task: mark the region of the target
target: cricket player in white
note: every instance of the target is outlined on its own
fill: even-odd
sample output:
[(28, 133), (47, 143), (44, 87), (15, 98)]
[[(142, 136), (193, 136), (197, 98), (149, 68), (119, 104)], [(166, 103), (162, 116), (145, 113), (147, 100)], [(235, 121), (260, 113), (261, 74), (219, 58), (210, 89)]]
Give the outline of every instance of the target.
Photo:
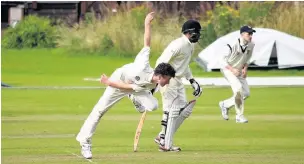
[(235, 43), (234, 45), (227, 44), (227, 51), (222, 60), (222, 66), (221, 71), (226, 79), (230, 84), (233, 91), (233, 95), (231, 98), (218, 102), (222, 113), (222, 117), (226, 120), (229, 120), (228, 113), (228, 109), (235, 105), (236, 115), (236, 123), (247, 123), (248, 121), (244, 116), (244, 100), (250, 95), (249, 87), (246, 80), (247, 74), (248, 65), (250, 64), (250, 60), (253, 51), (254, 45), (251, 41), (253, 33), (257, 32), (249, 26), (243, 26), (240, 30), (241, 36)]
[(91, 145), (92, 144), (91, 140), (93, 135), (100, 120), (105, 113), (116, 103), (124, 97), (130, 95), (131, 99), (141, 105), (135, 108), (140, 112), (157, 110), (158, 104), (157, 99), (153, 97), (150, 91), (157, 85), (164, 86), (169, 83), (171, 77), (175, 77), (175, 70), (171, 65), (166, 63), (162, 63), (157, 67), (153, 70), (150, 66), (149, 61), (150, 52), (151, 30), (151, 22), (153, 19), (153, 12), (147, 15), (145, 19), (144, 47), (139, 53), (133, 63), (125, 65), (123, 67), (116, 69), (109, 79), (104, 73), (101, 77), (101, 82), (108, 86), (105, 91), (103, 95), (94, 107), (90, 114), (84, 123), (77, 136), (76, 139), (81, 145), (81, 153), (84, 157), (88, 159), (92, 158)]
[(185, 119), (189, 117), (192, 112), (192, 109), (195, 103), (195, 101), (188, 103), (186, 97), (185, 89), (181, 78), (184, 77), (189, 80), (194, 90), (193, 95), (198, 97), (202, 94), (202, 89), (199, 85), (194, 79), (190, 70), (189, 65), (194, 49), (194, 43), (198, 42), (200, 36), (201, 26), (199, 22), (193, 20), (189, 20), (183, 24), (181, 37), (171, 42), (164, 51), (155, 64), (157, 65), (161, 63), (168, 63), (172, 65), (176, 71), (176, 77), (171, 79), (168, 85), (160, 88), (161, 96), (162, 94), (163, 110), (164, 112), (162, 122), (161, 120), (162, 129), (158, 136), (154, 140), (159, 146), (159, 151), (178, 151), (182, 150), (178, 147), (173, 146), (173, 137), (175, 133)]

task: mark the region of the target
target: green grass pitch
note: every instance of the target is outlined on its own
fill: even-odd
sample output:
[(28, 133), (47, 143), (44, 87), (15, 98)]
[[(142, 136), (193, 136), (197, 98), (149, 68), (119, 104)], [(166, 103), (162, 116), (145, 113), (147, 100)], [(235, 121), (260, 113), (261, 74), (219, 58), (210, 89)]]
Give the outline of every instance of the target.
[[(234, 110), (231, 111), (229, 121), (222, 120), (218, 106), (218, 101), (230, 96), (231, 92), (229, 88), (206, 88), (203, 95), (199, 98), (192, 115), (184, 123), (176, 134), (174, 142), (184, 150), (178, 153), (168, 152), (158, 152), (157, 146), (152, 140), (160, 130), (161, 108), (154, 112), (148, 113), (143, 129), (139, 145), (139, 152), (133, 153), (133, 138), (140, 116), (135, 110), (130, 101), (126, 98), (114, 106), (102, 119), (93, 138), (93, 163), (112, 164), (128, 163), (165, 164), (197, 163), (216, 164), (233, 164), (237, 163), (248, 164), (266, 163), (271, 164), (303, 164), (304, 158), (304, 121), (303, 98), (304, 88), (251, 88), (251, 96), (246, 103), (245, 113), (249, 120), (249, 124), (235, 124)], [(75, 138), (83, 122), (103, 92), (103, 89), (87, 90), (58, 90), (2, 89), (2, 164), (56, 163), (65, 164), (85, 163), (89, 162), (76, 156), (80, 154), (80, 147)], [(191, 89), (187, 89), (188, 98), (191, 99)], [(156, 97), (160, 99), (159, 92)]]
[[(2, 82), (8, 83), (9, 85), (16, 86), (99, 86), (99, 83), (93, 82), (89, 82), (82, 80), (87, 77), (98, 78), (103, 73), (109, 75), (117, 68), (133, 61), (133, 58), (120, 58), (112, 56), (99, 56), (97, 55), (93, 56), (69, 54), (60, 49), (51, 50), (43, 49), (35, 49), (31, 50), (2, 50), (1, 63), (2, 70), (1, 73)], [(249, 71), (248, 75), (249, 77), (256, 76), (304, 76), (304, 71), (296, 70), (272, 70), (268, 71)], [(190, 66), (195, 77), (222, 77), (221, 72), (205, 72), (193, 62), (192, 62)], [(152, 68), (158, 56), (152, 54), (150, 62)]]
[[(304, 87), (296, 88), (251, 88), (251, 97), (246, 101), (245, 114), (249, 120), (249, 124), (235, 124), (234, 110), (231, 111), (229, 121), (222, 120), (217, 102), (232, 95), (230, 88), (205, 88), (203, 94), (198, 100), (193, 113), (184, 123), (176, 134), (174, 143), (182, 148), (182, 152), (176, 153), (166, 152), (168, 153), (158, 152), (157, 145), (152, 141), (160, 129), (160, 122), (162, 115), (161, 104), (158, 110), (147, 114), (139, 145), (139, 152), (133, 153), (133, 139), (140, 116), (128, 99), (124, 99), (113, 107), (102, 119), (93, 138), (93, 163), (110, 164), (132, 164), (137, 163), (154, 164), (182, 164), (186, 163), (223, 164), (258, 164), (262, 163), (273, 164), (303, 164), (304, 158), (304, 94)], [(1, 117), (2, 121), (1, 164), (48, 164), (52, 163), (65, 164), (89, 163), (90, 162), (80, 158), (80, 147), (74, 138), (81, 126), (95, 104), (103, 93), (103, 89), (19, 89), (2, 88), (1, 95)], [(1, 81), (13, 86), (100, 86), (99, 82), (92, 82), (82, 81), (86, 77), (98, 77), (102, 73), (109, 75), (118, 67), (132, 61), (132, 58), (116, 58), (112, 56), (103, 56), (67, 55), (59, 49), (54, 50), (38, 49), (34, 50), (2, 50), (1, 61)], [(250, 71), (248, 76), (304, 76), (304, 71), (287, 70), (289, 71)], [(191, 67), (194, 75), (204, 77), (221, 77), (220, 72), (204, 73), (192, 63)], [(192, 89), (187, 89), (187, 93), (190, 101)], [(152, 56), (151, 63), (155, 63), (156, 56)], [(160, 100), (159, 92), (155, 95)]]

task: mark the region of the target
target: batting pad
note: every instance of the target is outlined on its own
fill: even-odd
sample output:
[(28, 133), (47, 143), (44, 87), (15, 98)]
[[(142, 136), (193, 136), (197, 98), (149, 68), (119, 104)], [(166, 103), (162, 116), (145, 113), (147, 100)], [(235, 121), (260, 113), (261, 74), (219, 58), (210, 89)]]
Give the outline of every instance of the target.
[(196, 103), (196, 100), (193, 100), (189, 102), (185, 107), (180, 110), (180, 113), (178, 117), (177, 118), (175, 127), (174, 132), (178, 131), (177, 130), (186, 118), (188, 118), (192, 113), (193, 108)]
[(165, 138), (165, 147), (166, 149), (170, 149), (172, 146), (173, 141), (173, 137), (175, 133), (180, 126), (186, 118), (187, 118), (191, 115), (192, 111), (193, 108), (196, 102), (196, 100), (192, 100), (194, 101), (190, 101), (184, 108), (180, 109), (171, 109), (170, 114), (169, 112), (169, 117), (167, 125), (166, 133)]

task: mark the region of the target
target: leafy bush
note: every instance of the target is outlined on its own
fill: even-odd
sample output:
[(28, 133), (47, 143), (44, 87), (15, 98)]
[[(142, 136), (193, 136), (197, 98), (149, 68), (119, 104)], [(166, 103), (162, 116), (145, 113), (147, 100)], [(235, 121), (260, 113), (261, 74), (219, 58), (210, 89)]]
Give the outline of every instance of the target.
[(254, 27), (263, 27), (263, 23), (267, 22), (267, 17), (269, 17), (272, 10), (274, 6), (274, 2), (240, 2), (239, 10), (234, 9), (226, 4), (222, 5), (217, 4), (214, 10), (207, 12), (207, 23), (203, 24), (204, 29), (202, 42), (200, 43), (202, 47), (206, 47), (217, 39), (217, 38), (239, 29), (243, 25), (250, 25)]
[(213, 11), (214, 12), (208, 12), (209, 17), (210, 17), (209, 21), (213, 26), (215, 31), (217, 31), (217, 35), (220, 36), (222, 36), (234, 30), (239, 29), (240, 24), (240, 20), (239, 13), (238, 11), (234, 9), (229, 6), (225, 5), (219, 5), (218, 3)]
[[(126, 12), (119, 12), (101, 21), (100, 20), (92, 19), (72, 28), (62, 26), (58, 29), (61, 37), (58, 41), (60, 47), (63, 47), (73, 52), (83, 52), (91, 54), (125, 56), (129, 57), (137, 55), (143, 46), (144, 26), (144, 21), (145, 17), (148, 12), (147, 8), (144, 6), (138, 6)], [(172, 18), (168, 18), (163, 21), (159, 18), (155, 18), (152, 24), (152, 38), (151, 42), (152, 52), (159, 55), (168, 44), (174, 39), (180, 36), (181, 32), (181, 24), (177, 16)]]
[(32, 48), (36, 47), (41, 48), (50, 48), (55, 47), (56, 43), (56, 31), (55, 27), (51, 26), (51, 21), (47, 18), (39, 17), (31, 15), (26, 17), (13, 28), (14, 27), (9, 27), (5, 32), (2, 41), (2, 46), (5, 48)]
[[(124, 12), (120, 11), (107, 17), (101, 21), (96, 19), (91, 15), (86, 15), (87, 20), (73, 28), (63, 27), (58, 28), (61, 39), (58, 40), (59, 46), (74, 52), (81, 52), (105, 55), (126, 56), (130, 57), (134, 56), (139, 52), (143, 45), (144, 19), (149, 10), (144, 6), (140, 6)], [(297, 11), (292, 5), (285, 6), (286, 2), (275, 7), (275, 2), (239, 2), (239, 10), (235, 9), (224, 3), (223, 5), (217, 4), (214, 10), (208, 11), (207, 15), (200, 21), (203, 27), (202, 35), (202, 39), (199, 44), (204, 48), (213, 42), (218, 38), (229, 33), (239, 29), (243, 25), (247, 24), (256, 27), (272, 28), (286, 32), (300, 37), (304, 37), (304, 32), (303, 28), (304, 22), (304, 12), (301, 12), (302, 7)], [(152, 54), (152, 58), (159, 56), (167, 45), (173, 40), (181, 36), (181, 26), (187, 19), (178, 15), (170, 15), (168, 18), (156, 12), (156, 17), (152, 24), (152, 38), (151, 42)], [(194, 53), (199, 52), (202, 48), (197, 46)]]
[(281, 3), (274, 9), (260, 26), (267, 28), (271, 28), (274, 29), (302, 38), (304, 38), (304, 9), (304, 2), (298, 2), (300, 6), (296, 6), (295, 7), (294, 2), (283, 2), (285, 3)]
[(257, 26), (263, 24), (265, 21), (267, 16), (271, 13), (271, 9), (273, 8), (275, 2), (271, 1), (266, 1), (264, 2), (244, 2), (240, 3), (240, 11), (239, 9), (240, 16), (240, 20), (242, 25), (247, 24), (253, 26)]
[(207, 18), (206, 22), (208, 23), (203, 23), (203, 28), (202, 39), (200, 43), (201, 47), (205, 47), (207, 46), (216, 40), (217, 38), (227, 34), (228, 33), (233, 31), (239, 29), (240, 25), (240, 20), (239, 11), (234, 9), (227, 5), (220, 5), (218, 3), (213, 11), (208, 11), (207, 14)]
[(208, 23), (205, 27), (204, 25), (203, 28), (201, 40), (199, 43), (201, 47), (206, 47), (210, 44), (217, 39), (217, 34), (212, 23)]

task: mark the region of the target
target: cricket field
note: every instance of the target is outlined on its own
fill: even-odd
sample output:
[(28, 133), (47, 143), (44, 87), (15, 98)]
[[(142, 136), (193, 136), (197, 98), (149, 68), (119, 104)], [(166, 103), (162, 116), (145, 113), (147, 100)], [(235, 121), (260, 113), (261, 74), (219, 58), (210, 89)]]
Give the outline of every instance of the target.
[[(68, 88), (70, 86), (99, 86), (98, 82), (84, 82), (83, 77), (98, 77), (101, 73), (114, 71), (115, 67), (126, 63), (123, 61), (110, 67), (98, 65), (98, 57), (87, 58), (83, 57), (70, 57), (60, 58), (55, 55), (43, 55), (38, 53), (32, 57), (31, 55), (5, 52), (2, 56), (2, 81), (15, 86), (21, 86), (25, 88), (2, 88), (1, 94), (2, 134), (1, 147), (2, 155), (1, 164), (48, 164), (52, 163), (65, 164), (88, 163), (113, 164), (179, 164), (186, 163), (223, 164), (258, 164), (262, 163), (273, 164), (304, 164), (304, 87), (266, 88), (251, 88), (251, 95), (245, 104), (245, 116), (250, 120), (248, 124), (235, 124), (235, 112), (233, 108), (230, 112), (230, 120), (226, 121), (222, 119), (218, 105), (219, 101), (229, 97), (232, 93), (230, 88), (205, 88), (202, 96), (198, 99), (192, 115), (184, 123), (176, 134), (174, 144), (182, 148), (182, 152), (159, 152), (157, 146), (152, 139), (159, 133), (162, 114), (160, 94), (155, 94), (159, 101), (160, 108), (156, 111), (148, 113), (144, 125), (139, 143), (139, 152), (133, 152), (133, 141), (136, 128), (141, 115), (134, 108), (132, 104), (126, 97), (108, 111), (101, 120), (93, 139), (93, 158), (90, 162), (80, 157), (80, 147), (75, 138), (81, 126), (95, 104), (103, 93), (104, 89), (94, 89)], [(188, 100), (192, 99), (192, 88), (187, 88)], [(43, 88), (26, 88), (27, 86), (39, 86)], [(67, 88), (60, 88), (51, 86), (66, 86)], [(50, 86), (45, 89), (41, 86)]]

